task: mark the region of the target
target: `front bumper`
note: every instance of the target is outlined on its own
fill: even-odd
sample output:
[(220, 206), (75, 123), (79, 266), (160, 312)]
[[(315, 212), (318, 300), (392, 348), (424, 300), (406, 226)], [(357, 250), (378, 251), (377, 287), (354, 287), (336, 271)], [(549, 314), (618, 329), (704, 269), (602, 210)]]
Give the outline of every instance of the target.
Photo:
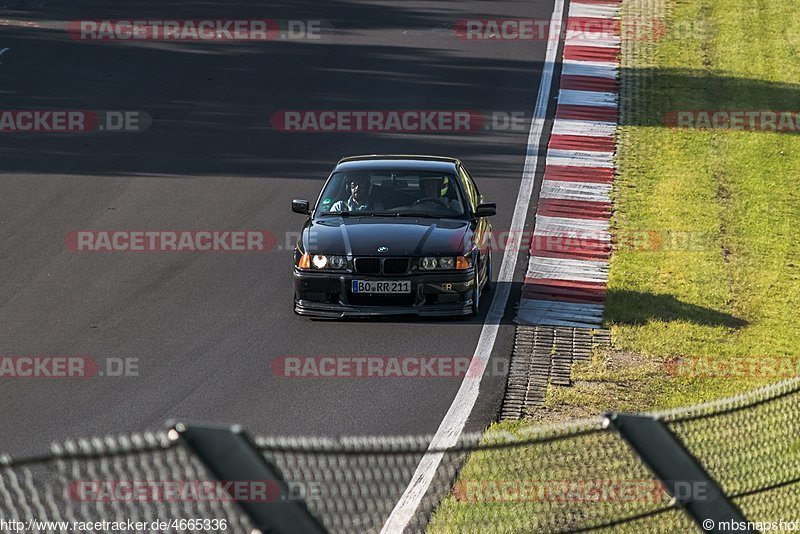
[[(333, 318), (356, 317), (368, 317), (392, 315), (443, 316), (466, 315), (471, 313), (475, 275), (473, 269), (435, 273), (414, 273), (402, 275), (361, 275), (352, 273), (312, 272), (294, 269), (295, 313), (302, 315)], [(351, 293), (351, 287), (353, 279), (364, 280), (410, 280), (411, 292), (407, 295), (364, 295)]]

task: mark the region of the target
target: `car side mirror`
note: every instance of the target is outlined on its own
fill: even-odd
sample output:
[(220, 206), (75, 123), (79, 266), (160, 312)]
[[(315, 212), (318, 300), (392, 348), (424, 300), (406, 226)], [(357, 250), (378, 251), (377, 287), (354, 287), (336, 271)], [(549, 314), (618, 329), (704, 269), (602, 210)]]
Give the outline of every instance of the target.
[(308, 215), (310, 211), (309, 201), (304, 199), (292, 199), (292, 212)]
[(496, 203), (482, 203), (477, 206), (475, 213), (475, 217), (487, 217), (492, 216), (496, 214)]

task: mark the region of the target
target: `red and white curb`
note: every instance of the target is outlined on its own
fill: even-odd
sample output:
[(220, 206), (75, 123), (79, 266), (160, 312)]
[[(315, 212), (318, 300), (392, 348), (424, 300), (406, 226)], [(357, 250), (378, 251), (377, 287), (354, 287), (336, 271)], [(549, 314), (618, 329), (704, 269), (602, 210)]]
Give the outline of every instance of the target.
[(615, 168), (614, 157), (619, 98), (618, 78), (620, 46), (620, 0), (572, 0), (568, 14), (567, 28), (598, 28), (596, 33), (567, 31), (563, 57), (563, 66), (555, 118), (548, 147), (528, 266), (516, 321), (520, 324), (595, 328), (602, 324), (611, 244), (609, 221), (611, 214), (610, 194)]

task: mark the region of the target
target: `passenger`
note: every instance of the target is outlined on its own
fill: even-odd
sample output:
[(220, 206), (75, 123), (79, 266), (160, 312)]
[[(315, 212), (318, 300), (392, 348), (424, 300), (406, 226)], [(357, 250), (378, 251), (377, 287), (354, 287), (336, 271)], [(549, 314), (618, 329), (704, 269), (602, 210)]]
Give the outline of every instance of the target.
[(338, 213), (352, 211), (363, 211), (369, 209), (370, 181), (368, 175), (355, 175), (347, 181), (350, 192), (350, 196), (346, 201), (340, 200), (333, 204), (330, 209), (330, 213)]

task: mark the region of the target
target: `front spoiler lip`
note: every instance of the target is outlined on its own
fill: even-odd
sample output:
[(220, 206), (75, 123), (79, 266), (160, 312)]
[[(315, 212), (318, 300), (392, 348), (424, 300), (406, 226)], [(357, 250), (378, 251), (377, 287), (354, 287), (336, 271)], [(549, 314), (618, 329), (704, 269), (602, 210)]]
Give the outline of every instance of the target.
[[(460, 316), (472, 314), (472, 299), (460, 303), (426, 304), (418, 302), (412, 305), (358, 305), (354, 304), (310, 301), (301, 298), (294, 301), (295, 312), (299, 315), (329, 318), (364, 317), (397, 316)], [(468, 283), (474, 278), (474, 270), (470, 269), (459, 273), (448, 272), (438, 273), (416, 273), (397, 275), (394, 279), (408, 279), (414, 284), (452, 282), (456, 284)], [(341, 285), (341, 290), (346, 291), (352, 279), (359, 277), (378, 280), (393, 278), (389, 276), (358, 275), (350, 272), (342, 273), (316, 273), (294, 269), (295, 283), (302, 279), (337, 280)]]
[(331, 318), (364, 317), (373, 317), (403, 315), (430, 316), (458, 316), (471, 314), (471, 301), (464, 305), (453, 306), (449, 305), (400, 306), (359, 306), (335, 304), (327, 304), (319, 303), (303, 304), (303, 301), (295, 301), (295, 311), (298, 315)]

